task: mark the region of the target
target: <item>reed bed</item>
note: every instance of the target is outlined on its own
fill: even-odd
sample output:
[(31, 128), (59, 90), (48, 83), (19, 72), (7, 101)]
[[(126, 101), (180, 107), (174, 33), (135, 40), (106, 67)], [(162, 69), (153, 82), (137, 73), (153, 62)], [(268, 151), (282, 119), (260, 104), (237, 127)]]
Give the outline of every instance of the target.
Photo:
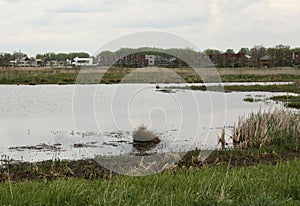
[(300, 139), (300, 116), (299, 112), (293, 112), (289, 110), (285, 109), (280, 109), (282, 110), (274, 109), (276, 110), (265, 112), (252, 113), (248, 116), (243, 118), (239, 118), (238, 124), (235, 127), (234, 132), (232, 138), (234, 147), (242, 149), (249, 148), (259, 148), (271, 146), (277, 147), (285, 149), (299, 147)]

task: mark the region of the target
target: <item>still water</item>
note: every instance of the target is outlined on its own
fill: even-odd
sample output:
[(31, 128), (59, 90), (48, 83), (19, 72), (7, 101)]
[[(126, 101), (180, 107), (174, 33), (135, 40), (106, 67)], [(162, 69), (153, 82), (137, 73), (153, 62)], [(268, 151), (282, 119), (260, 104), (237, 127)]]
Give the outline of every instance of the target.
[[(150, 152), (183, 151), (196, 148), (218, 148), (218, 137), (221, 133), (221, 129), (225, 126), (229, 138), (230, 132), (240, 116), (244, 116), (260, 110), (267, 110), (283, 106), (267, 99), (276, 94), (265, 92), (236, 92), (228, 93), (184, 90), (180, 89), (165, 93), (157, 90), (157, 85), (151, 84), (117, 84), (113, 85), (40, 85), (34, 86), (0, 85), (0, 154), (2, 159), (8, 157), (15, 160), (30, 161), (39, 161), (49, 159), (71, 159), (92, 158), (96, 155), (114, 155), (137, 152), (132, 143), (132, 133), (138, 126), (145, 125), (161, 139), (161, 143)], [(259, 100), (251, 103), (242, 100), (247, 97), (252, 97)], [(160, 88), (169, 85), (159, 84)], [(174, 86), (183, 86), (181, 83)]]

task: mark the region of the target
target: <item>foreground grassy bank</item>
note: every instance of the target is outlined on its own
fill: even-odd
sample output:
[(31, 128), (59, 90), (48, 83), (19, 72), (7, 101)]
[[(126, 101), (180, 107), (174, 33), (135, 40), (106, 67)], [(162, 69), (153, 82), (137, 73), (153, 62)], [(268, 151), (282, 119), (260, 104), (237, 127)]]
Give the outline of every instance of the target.
[[(58, 69), (36, 68), (10, 68), (8, 69), (0, 69), (0, 84), (28, 84), (32, 85), (37, 84), (73, 84), (76, 82), (79, 72), (84, 82), (93, 84), (98, 83), (118, 83), (122, 81), (126, 75), (134, 74), (134, 78), (131, 79), (132, 82), (141, 83), (157, 82), (168, 83), (181, 81), (192, 83), (202, 82), (201, 78), (192, 68), (169, 68), (167, 73), (158, 73), (154, 68), (149, 68), (138, 70), (130, 68), (112, 68), (107, 71), (104, 69), (91, 68), (87, 69)], [(244, 68), (236, 69), (225, 68), (217, 70), (220, 75), (223, 82), (247, 82), (260, 81), (258, 82), (267, 81), (292, 81), (300, 80), (300, 69), (294, 68), (274, 68), (270, 69), (256, 68)], [(174, 76), (170, 75), (170, 73), (177, 74)]]
[(148, 176), (137, 177), (123, 176), (117, 176), (110, 179), (95, 179), (89, 180), (73, 178), (60, 178), (50, 182), (46, 180), (42, 181), (8, 182), (0, 184), (0, 192), (1, 196), (0, 201), (0, 205), (220, 205), (300, 205), (300, 179), (299, 175), (300, 167), (300, 160), (294, 160), (292, 161), (281, 161), (274, 165), (267, 165), (261, 164), (250, 167), (233, 167), (229, 165), (223, 165), (212, 167), (181, 169)]

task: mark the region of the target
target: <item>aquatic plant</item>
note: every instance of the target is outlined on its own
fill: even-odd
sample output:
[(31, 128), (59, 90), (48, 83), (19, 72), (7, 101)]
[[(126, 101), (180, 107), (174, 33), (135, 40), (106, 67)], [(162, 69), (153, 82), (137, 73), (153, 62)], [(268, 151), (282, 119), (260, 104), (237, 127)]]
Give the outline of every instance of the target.
[(278, 96), (274, 96), (270, 98), (271, 100), (275, 101), (279, 102), (277, 101), (283, 102), (286, 107), (297, 108), (295, 109), (300, 109), (300, 95), (293, 96), (288, 94), (288, 92), (286, 95)]
[(250, 147), (261, 148), (267, 146), (273, 146), (281, 148), (299, 147), (300, 139), (300, 117), (299, 113), (295, 113), (289, 110), (285, 109), (280, 110), (276, 109), (272, 111), (266, 112), (251, 113), (249, 116), (243, 118), (239, 118), (238, 124), (235, 127), (234, 132), (232, 137), (234, 146), (236, 148), (252, 148)]
[(254, 102), (254, 99), (250, 97), (242, 99), (246, 102)]

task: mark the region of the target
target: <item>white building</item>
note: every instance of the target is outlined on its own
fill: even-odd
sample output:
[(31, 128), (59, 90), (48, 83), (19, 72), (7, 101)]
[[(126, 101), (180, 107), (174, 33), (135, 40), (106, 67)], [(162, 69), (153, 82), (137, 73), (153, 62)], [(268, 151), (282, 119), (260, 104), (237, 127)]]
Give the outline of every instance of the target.
[(77, 57), (75, 58), (74, 59), (73, 65), (74, 64), (76, 66), (92, 66), (93, 64), (93, 58), (81, 58)]
[(155, 66), (155, 55), (147, 55), (146, 54), (145, 59), (148, 60), (148, 66)]

